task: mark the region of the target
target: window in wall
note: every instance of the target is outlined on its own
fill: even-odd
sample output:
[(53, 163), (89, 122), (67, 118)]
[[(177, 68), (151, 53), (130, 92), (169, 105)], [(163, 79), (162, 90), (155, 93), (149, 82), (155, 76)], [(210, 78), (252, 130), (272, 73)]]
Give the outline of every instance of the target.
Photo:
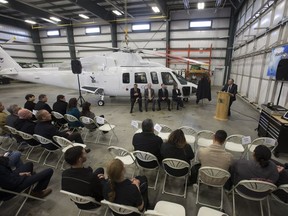
[(190, 21), (190, 23), (189, 27), (192, 28), (208, 28), (212, 27), (212, 21), (210, 20), (203, 21), (205, 20), (201, 21)]
[(159, 84), (158, 77), (156, 72), (152, 72), (150, 73), (151, 75), (151, 79), (153, 84)]
[(133, 24), (132, 27), (132, 31), (145, 31), (150, 30), (150, 24), (146, 23), (147, 24)]
[(130, 83), (130, 74), (128, 73), (123, 73), (122, 78), (122, 82), (125, 83)]
[(135, 83), (147, 83), (147, 79), (146, 74), (145, 72), (137, 72), (139, 73), (135, 73)]
[(100, 27), (89, 27), (85, 29), (85, 33), (88, 34), (100, 34)]
[(58, 30), (51, 30), (47, 31), (47, 36), (50, 37), (56, 36), (60, 36), (60, 31)]
[(166, 72), (161, 72), (162, 80), (165, 85), (174, 85), (172, 84), (176, 83), (174, 79), (171, 74), (172, 73)]

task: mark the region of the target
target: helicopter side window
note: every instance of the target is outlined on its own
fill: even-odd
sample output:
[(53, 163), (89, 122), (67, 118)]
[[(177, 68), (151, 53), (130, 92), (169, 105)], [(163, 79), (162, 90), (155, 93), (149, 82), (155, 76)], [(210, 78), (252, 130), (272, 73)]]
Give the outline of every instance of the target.
[(128, 73), (123, 73), (122, 78), (123, 83), (130, 83), (130, 74)]
[(174, 85), (172, 84), (176, 83), (174, 79), (170, 73), (168, 72), (161, 72), (161, 73), (163, 84), (168, 85)]
[(139, 73), (135, 73), (135, 83), (147, 83), (147, 79), (146, 74), (145, 72), (137, 72)]
[(156, 72), (152, 72), (150, 73), (151, 75), (151, 79), (153, 84), (159, 84), (158, 77)]

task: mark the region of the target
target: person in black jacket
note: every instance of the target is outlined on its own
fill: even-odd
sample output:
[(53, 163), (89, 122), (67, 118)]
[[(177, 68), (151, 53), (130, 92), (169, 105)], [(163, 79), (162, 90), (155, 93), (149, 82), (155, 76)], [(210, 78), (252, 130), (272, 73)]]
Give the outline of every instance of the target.
[(64, 95), (57, 95), (57, 100), (53, 105), (53, 111), (57, 112), (63, 115), (65, 115), (67, 110), (68, 103), (67, 103)]
[(51, 107), (47, 104), (48, 99), (46, 95), (44, 94), (40, 94), (38, 97), (39, 101), (37, 103), (34, 108), (36, 110), (43, 110), (41, 109), (47, 110), (50, 114), (52, 111)]
[(139, 106), (139, 111), (142, 112), (142, 97), (140, 89), (139, 89), (137, 84), (134, 84), (134, 87), (130, 89), (130, 96), (131, 106), (130, 113), (134, 112), (133, 111), (133, 108), (135, 103), (138, 102)]
[(172, 91), (172, 97), (173, 101), (177, 102), (177, 110), (179, 110), (179, 106), (183, 108), (184, 108), (183, 101), (182, 102), (182, 98), (181, 94), (182, 96), (180, 89), (178, 89), (178, 85), (176, 84), (174, 84), (174, 87)]
[(165, 85), (162, 82), (161, 87), (162, 88), (158, 90), (158, 110), (161, 110), (161, 102), (165, 101), (166, 102), (167, 102), (169, 112), (170, 111), (171, 111), (170, 107), (170, 103), (169, 94), (167, 89)]
[(231, 114), (230, 108), (232, 104), (236, 99), (237, 90), (237, 86), (238, 85), (234, 84), (234, 80), (233, 79), (229, 79), (227, 84), (225, 84), (221, 90), (222, 91), (229, 93), (230, 97), (229, 107), (228, 112), (228, 116), (232, 115)]
[(35, 101), (35, 95), (31, 94), (27, 94), (25, 97), (26, 101), (24, 105), (24, 108), (30, 110), (32, 113), (34, 109), (36, 104), (34, 101)]

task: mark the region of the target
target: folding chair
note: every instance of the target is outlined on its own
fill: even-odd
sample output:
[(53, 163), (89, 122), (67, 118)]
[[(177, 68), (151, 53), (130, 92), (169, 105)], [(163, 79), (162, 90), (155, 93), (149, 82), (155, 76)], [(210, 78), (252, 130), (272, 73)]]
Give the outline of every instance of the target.
[(252, 152), (250, 153), (254, 152), (255, 148), (259, 145), (264, 145), (270, 149), (272, 153), (278, 145), (278, 141), (275, 139), (268, 137), (262, 137), (254, 139), (250, 145), (248, 147), (247, 155), (247, 159), (249, 159), (249, 153)]
[[(235, 194), (237, 194), (246, 199), (254, 201), (258, 201), (260, 202), (261, 216), (264, 216), (263, 209), (262, 201), (266, 199), (267, 203), (268, 216), (269, 215), (270, 216), (270, 207), (268, 197), (271, 193), (272, 192), (277, 189), (276, 185), (273, 184), (268, 182), (255, 180), (241, 180), (237, 185), (233, 187), (232, 191), (233, 205), (233, 216), (236, 216), (235, 196)], [(242, 189), (244, 188), (256, 195), (254, 196), (246, 194), (241, 191), (241, 187)]]
[(100, 206), (98, 208), (86, 210), (78, 208), (79, 209), (78, 216), (80, 216), (81, 212), (96, 213), (98, 215), (100, 215), (101, 211), (101, 203), (97, 201), (92, 197), (88, 196), (84, 196), (74, 193), (63, 190), (60, 190), (60, 193), (62, 193), (68, 196), (72, 202), (73, 201), (74, 203), (83, 204), (87, 204), (91, 202), (96, 204)]
[(110, 146), (113, 136), (115, 136), (117, 141), (118, 141), (118, 138), (116, 134), (115, 133), (114, 129), (116, 126), (109, 123), (105, 118), (98, 116), (96, 116), (95, 119), (96, 125), (98, 126), (98, 130), (103, 133), (98, 133), (98, 135), (96, 139), (96, 142), (100, 144), (107, 144), (105, 143), (100, 143), (100, 137), (103, 136), (105, 137), (108, 132), (112, 132), (110, 137), (108, 145)]
[(97, 125), (94, 120), (90, 118), (85, 116), (81, 116), (80, 119), (80, 120), (84, 126), (85, 127), (85, 131), (86, 131), (84, 136), (84, 140), (86, 140), (87, 135), (90, 133), (98, 132), (95, 130), (97, 129)]
[(199, 148), (203, 147), (205, 148), (209, 146), (213, 143), (213, 138), (215, 133), (209, 130), (200, 130), (202, 131), (198, 131), (197, 134), (194, 146), (195, 154), (195, 163), (198, 159), (198, 152)]
[(114, 215), (113, 212), (118, 213), (116, 214), (126, 215), (130, 214), (134, 212), (135, 213), (139, 213), (137, 214), (143, 215), (143, 213), (142, 213), (135, 207), (123, 205), (110, 202), (106, 200), (102, 200), (101, 203), (102, 204), (107, 205), (112, 212), (113, 216)]
[[(61, 146), (59, 146), (51, 140), (37, 134), (33, 134), (33, 137), (41, 143), (42, 147), (44, 147), (45, 151), (48, 152), (48, 153), (44, 160), (43, 165), (44, 165), (57, 169), (58, 166), (63, 156), (64, 152), (62, 150)], [(50, 164), (47, 163), (47, 160), (50, 155), (55, 152), (58, 152), (61, 151), (61, 155), (57, 161), (56, 165), (54, 166)], [(47, 149), (47, 147), (45, 147), (49, 144), (53, 145), (58, 148), (54, 150)]]
[(165, 125), (161, 124), (158, 124), (161, 126), (161, 130), (158, 134), (158, 136), (162, 138), (163, 142), (167, 141), (171, 132), (173, 131), (171, 128)]
[(68, 123), (69, 128), (72, 129), (72, 132), (76, 131), (74, 130), (79, 131), (79, 127), (75, 127), (71, 126), (71, 123), (78, 122), (80, 121), (74, 116), (69, 114), (65, 114), (64, 117), (64, 118)]
[(181, 205), (172, 202), (164, 201), (158, 201), (155, 206), (154, 210), (148, 210), (144, 212), (144, 216), (185, 216), (186, 214), (185, 208)]
[[(182, 197), (186, 198), (187, 186), (189, 173), (191, 168), (189, 164), (185, 161), (180, 160), (172, 158), (167, 158), (162, 161), (162, 163), (164, 168), (165, 174), (163, 187), (162, 191), (162, 195), (164, 193), (168, 194)], [(165, 191), (165, 187), (166, 183), (167, 175), (172, 177), (179, 178), (185, 177), (185, 183), (184, 194), (177, 194), (170, 192)], [(185, 174), (184, 174), (180, 176), (176, 176), (171, 173), (170, 172), (167, 168), (167, 167), (171, 168), (173, 170), (185, 170)], [(187, 173), (186, 171), (187, 169)]]
[[(156, 188), (158, 180), (160, 169), (160, 165), (155, 155), (152, 154), (148, 152), (140, 151), (134, 151), (133, 154), (136, 159), (136, 163), (138, 167), (140, 167), (145, 170), (156, 170), (157, 172), (155, 182), (153, 187), (149, 186), (147, 187), (155, 189), (156, 191)], [(151, 164), (156, 166), (151, 167)], [(138, 160), (142, 163), (140, 163), (137, 161)]]
[(195, 142), (197, 138), (197, 131), (191, 127), (187, 126), (181, 126), (183, 127), (178, 128), (182, 130), (185, 136), (186, 142), (192, 146), (193, 151), (195, 151)]
[[(283, 191), (283, 193), (286, 193), (287, 198), (288, 196), (288, 184), (284, 184), (279, 186), (278, 187), (274, 192), (281, 191)], [(271, 192), (272, 197), (279, 202), (287, 206), (288, 206), (288, 203), (285, 202), (280, 199), (276, 194), (272, 193)]]
[(142, 126), (142, 121), (137, 120), (133, 120), (132, 119), (131, 124), (133, 127), (134, 128), (138, 129), (135, 131), (135, 135), (137, 133), (141, 133), (142, 132), (142, 128), (141, 124)]
[(66, 127), (67, 123), (61, 123), (61, 120), (65, 119), (63, 115), (61, 113), (54, 111), (52, 111), (51, 114), (56, 120), (57, 124), (61, 125), (60, 126), (59, 131), (61, 131), (64, 127), (65, 129), (65, 125)]
[[(4, 137), (3, 136), (2, 140), (6, 140), (6, 138), (8, 139), (7, 140), (11, 138), (12, 141), (10, 145), (9, 143), (7, 148), (3, 147), (3, 142), (2, 145), (0, 145), (0, 149), (2, 149), (4, 151), (9, 151), (11, 147), (12, 147), (14, 143), (17, 143), (17, 135), (19, 140), (18, 130), (17, 130), (14, 128), (7, 125), (3, 126), (10, 132), (10, 138), (7, 137)], [(18, 148), (21, 146), (20, 144)]]
[(197, 216), (230, 216), (220, 211), (206, 207), (201, 207), (198, 212)]
[[(20, 196), (21, 197), (25, 197), (24, 201), (21, 204), (15, 215), (16, 216), (18, 215), (26, 202), (28, 198), (35, 200), (43, 201), (47, 201), (44, 199), (35, 197), (30, 195), (30, 194), (32, 190), (32, 186), (31, 185), (28, 189), (27, 187), (26, 189), (21, 192), (16, 192), (5, 189), (4, 189), (0, 187), (0, 192), (2, 192), (7, 193), (12, 195), (12, 196), (13, 197), (6, 199), (8, 200), (0, 200), (0, 206), (6, 201), (7, 201), (15, 197), (16, 196)], [(28, 190), (28, 193), (25, 193), (26, 190), (27, 192), (27, 188)], [(14, 195), (15, 195), (14, 197), (13, 195)]]
[[(230, 177), (230, 173), (225, 170), (218, 168), (214, 167), (210, 167), (206, 166), (208, 167), (202, 167), (199, 169), (198, 180), (198, 188), (196, 198), (196, 204), (206, 205), (207, 206), (220, 209), (221, 211), (223, 208), (224, 188), (224, 185), (226, 182)], [(200, 202), (199, 200), (200, 186), (202, 184), (204, 184), (213, 187), (222, 189), (221, 190), (221, 197), (220, 206), (216, 206)]]
[[(35, 148), (37, 147), (41, 147), (41, 143), (33, 137), (33, 135), (20, 131), (18, 131), (18, 133), (22, 138), (22, 139), (26, 141), (26, 142), (29, 146), (30, 148), (27, 153), (26, 160), (28, 160), (34, 162), (39, 163), (45, 151), (45, 150), (44, 148), (40, 155), (38, 159), (38, 160), (31, 159), (30, 156), (30, 155)], [(37, 145), (31, 145), (32, 140), (33, 141), (37, 141), (38, 143)], [(33, 143), (35, 144), (35, 142)]]
[(235, 134), (227, 137), (224, 144), (226, 150), (232, 153), (234, 153), (234, 157), (236, 153), (237, 154), (240, 154), (240, 158), (244, 156), (246, 153), (248, 149), (248, 145), (244, 144), (242, 144), (242, 140), (244, 136), (244, 135)]

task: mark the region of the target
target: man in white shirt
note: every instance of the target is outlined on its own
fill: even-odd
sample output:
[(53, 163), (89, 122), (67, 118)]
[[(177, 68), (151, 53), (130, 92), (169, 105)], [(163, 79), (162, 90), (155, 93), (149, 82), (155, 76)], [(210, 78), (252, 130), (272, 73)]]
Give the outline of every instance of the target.
[(152, 87), (151, 83), (148, 83), (147, 88), (146, 88), (144, 93), (145, 103), (145, 110), (147, 113), (148, 109), (148, 103), (151, 102), (152, 102), (152, 110), (155, 111), (155, 105), (156, 103), (154, 89)]

